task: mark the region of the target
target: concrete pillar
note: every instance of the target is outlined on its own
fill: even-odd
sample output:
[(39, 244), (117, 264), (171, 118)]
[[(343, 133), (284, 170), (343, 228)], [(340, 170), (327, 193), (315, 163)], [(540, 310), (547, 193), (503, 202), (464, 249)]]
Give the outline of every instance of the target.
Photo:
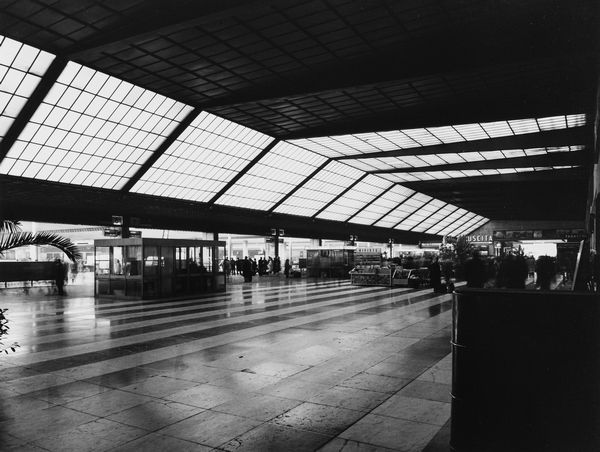
[(242, 248), (243, 254), (242, 258), (248, 256), (248, 240), (244, 240), (242, 244)]

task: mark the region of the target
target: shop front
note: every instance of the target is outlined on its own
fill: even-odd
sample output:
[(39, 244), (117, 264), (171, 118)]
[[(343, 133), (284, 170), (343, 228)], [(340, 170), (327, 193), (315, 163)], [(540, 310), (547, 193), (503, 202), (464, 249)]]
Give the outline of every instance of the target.
[(95, 297), (129, 297), (141, 299), (194, 296), (198, 294), (225, 290), (225, 275), (219, 264), (223, 259), (225, 251), (225, 242), (213, 241), (176, 239), (129, 238), (125, 239), (103, 239), (94, 241), (95, 259)]

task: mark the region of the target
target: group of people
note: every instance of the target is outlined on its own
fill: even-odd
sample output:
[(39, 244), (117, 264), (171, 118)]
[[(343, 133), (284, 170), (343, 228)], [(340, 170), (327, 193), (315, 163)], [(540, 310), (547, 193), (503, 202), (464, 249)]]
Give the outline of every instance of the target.
[[(227, 276), (236, 275), (243, 275), (245, 282), (251, 282), (251, 277), (257, 274), (260, 276), (269, 275), (276, 275), (280, 274), (282, 268), (280, 259), (277, 255), (275, 258), (270, 257), (257, 259), (246, 256), (244, 259), (236, 258), (235, 260), (226, 258), (223, 261), (223, 270)], [(284, 265), (284, 273), (287, 278), (290, 275), (291, 265), (288, 258), (286, 259)]]

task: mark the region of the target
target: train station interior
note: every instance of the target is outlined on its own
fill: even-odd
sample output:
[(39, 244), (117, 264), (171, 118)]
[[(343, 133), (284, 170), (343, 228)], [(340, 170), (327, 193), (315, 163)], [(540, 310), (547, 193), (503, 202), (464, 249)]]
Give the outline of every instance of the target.
[[(600, 450), (600, 246), (600, 72), (600, 5), (594, 0), (206, 0), (8, 0), (0, 2), (0, 315), (0, 451), (253, 451), (555, 452)], [(468, 270), (480, 255), (487, 263), (527, 261), (521, 285), (510, 285), (508, 270), (474, 286)], [(10, 245), (20, 233), (14, 222), (27, 234), (60, 234), (80, 247), (74, 262), (57, 247)], [(64, 272), (65, 288), (52, 284), (57, 268)], [(552, 259), (547, 285), (539, 277)], [(246, 257), (259, 261), (252, 274)]]

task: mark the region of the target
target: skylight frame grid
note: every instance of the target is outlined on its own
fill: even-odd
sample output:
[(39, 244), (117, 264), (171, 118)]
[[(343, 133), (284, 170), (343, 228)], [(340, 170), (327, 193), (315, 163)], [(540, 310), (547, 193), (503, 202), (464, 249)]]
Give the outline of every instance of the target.
[(472, 217), (472, 212), (462, 208), (459, 208), (456, 212), (452, 213), (447, 219), (451, 221), (444, 226), (440, 228), (432, 228), (426, 231), (426, 233), (445, 236), (449, 232), (457, 228), (465, 222)]
[[(405, 187), (395, 185), (386, 191), (369, 205), (349, 220), (348, 221), (352, 223), (359, 223), (372, 225), (380, 220), (385, 215), (389, 212), (397, 208), (409, 198), (415, 194), (415, 192)], [(366, 219), (370, 219), (370, 222), (365, 222)]]
[(359, 178), (363, 176), (363, 172), (343, 163), (335, 161), (331, 161), (292, 195), (281, 204), (275, 208), (274, 212), (279, 213), (307, 216), (312, 216), (354, 183)]
[(241, 171), (274, 139), (270, 136), (207, 112), (201, 112), (186, 129), (168, 148), (132, 188), (133, 192), (200, 202), (207, 202)]
[(348, 208), (352, 210), (349, 214), (343, 221), (346, 221), (368, 204), (391, 188), (393, 183), (374, 175), (367, 175), (362, 181), (357, 184), (345, 194), (341, 196), (316, 217), (322, 219), (334, 219), (330, 217), (340, 210), (348, 211)]
[(455, 231), (453, 233), (454, 236), (461, 236), (467, 234), (472, 231), (476, 229), (477, 227), (476, 225), (482, 221), (485, 218), (479, 215), (476, 215), (475, 217), (464, 224), (459, 228)]
[(454, 223), (451, 227), (446, 228), (442, 231), (443, 235), (447, 235), (455, 237), (458, 236), (456, 231), (459, 231), (470, 221), (478, 216), (473, 212), (468, 211), (468, 213), (465, 217), (461, 218)]
[(438, 211), (434, 213), (420, 224), (413, 228), (413, 232), (423, 232), (431, 228), (446, 217), (457, 207), (447, 204)]
[(6, 157), (1, 169), (10, 175), (55, 181), (64, 183), (117, 190), (123, 187), (192, 108), (182, 103), (73, 62), (69, 61), (15, 142)]
[(261, 210), (269, 210), (281, 199), (290, 192), (328, 159), (313, 152), (285, 142), (278, 142), (272, 149), (217, 200), (216, 204), (247, 208), (257, 208)]
[(551, 117), (529, 118), (479, 123), (469, 123), (427, 128), (404, 129), (396, 130), (332, 136), (327, 136), (307, 139), (291, 140), (297, 145), (332, 158), (348, 155), (358, 155), (363, 154), (367, 156), (371, 153), (401, 149), (408, 150), (426, 146), (473, 141), (493, 138), (514, 136), (526, 133), (535, 133), (546, 130), (555, 130), (582, 126), (588, 122), (585, 114), (573, 114)]
[(54, 55), (10, 38), (0, 35), (0, 141), (4, 137), (40, 81), (55, 57)]

